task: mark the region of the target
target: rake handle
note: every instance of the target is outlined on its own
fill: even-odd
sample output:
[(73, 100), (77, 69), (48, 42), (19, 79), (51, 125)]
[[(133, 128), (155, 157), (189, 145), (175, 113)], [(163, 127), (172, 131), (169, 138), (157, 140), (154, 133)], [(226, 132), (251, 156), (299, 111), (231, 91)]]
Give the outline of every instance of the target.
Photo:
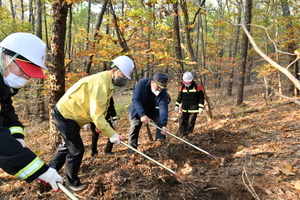
[(57, 184), (62, 191), (69, 197), (73, 200), (80, 200), (75, 196), (61, 183), (57, 183)]
[[(184, 142), (189, 145), (206, 154), (211, 155), (211, 154), (204, 150), (188, 142), (184, 140), (169, 132), (167, 132), (168, 134), (183, 142)], [(163, 129), (154, 124), (150, 122), (148, 122), (149, 124), (161, 130)]]
[(167, 170), (173, 174), (176, 174), (174, 173), (176, 172), (171, 169), (167, 167), (155, 160), (143, 153), (139, 151), (133, 147), (127, 144), (122, 141), (121, 140), (121, 144), (125, 145), (126, 146), (132, 150), (136, 152), (146, 158), (155, 163), (163, 168)]

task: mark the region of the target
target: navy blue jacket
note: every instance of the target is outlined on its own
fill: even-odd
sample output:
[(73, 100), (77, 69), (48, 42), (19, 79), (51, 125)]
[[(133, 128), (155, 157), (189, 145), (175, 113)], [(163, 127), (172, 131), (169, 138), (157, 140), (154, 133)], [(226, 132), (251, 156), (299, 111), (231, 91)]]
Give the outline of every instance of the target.
[(153, 108), (149, 108), (149, 106), (147, 106), (147, 110), (145, 110), (146, 104), (145, 106), (146, 102), (149, 92), (151, 95), (151, 87), (150, 83), (152, 79), (150, 78), (142, 78), (144, 79), (140, 79), (135, 88), (133, 93), (132, 102), (129, 109), (130, 115), (133, 118), (137, 113), (139, 117), (141, 117), (145, 115), (149, 115), (149, 113), (155, 111), (156, 107), (160, 108), (159, 109), (160, 124), (163, 126), (166, 126), (168, 121), (168, 96), (166, 90), (161, 91), (159, 95), (155, 97), (154, 107)]

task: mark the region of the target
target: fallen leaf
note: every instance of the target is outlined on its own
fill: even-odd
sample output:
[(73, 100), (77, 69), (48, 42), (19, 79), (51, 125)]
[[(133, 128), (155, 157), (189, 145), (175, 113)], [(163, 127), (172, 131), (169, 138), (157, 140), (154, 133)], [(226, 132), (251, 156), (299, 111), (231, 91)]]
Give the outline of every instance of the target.
[(242, 151), (244, 148), (245, 147), (241, 145), (237, 147), (237, 152)]
[(281, 131), (285, 132), (290, 131), (291, 131), (293, 130), (285, 126), (282, 126), (281, 129)]
[(295, 189), (300, 190), (300, 181), (299, 180), (295, 182), (294, 185)]
[(286, 168), (282, 169), (280, 169), (281, 172), (286, 175), (295, 175), (295, 173), (294, 173), (290, 170)]

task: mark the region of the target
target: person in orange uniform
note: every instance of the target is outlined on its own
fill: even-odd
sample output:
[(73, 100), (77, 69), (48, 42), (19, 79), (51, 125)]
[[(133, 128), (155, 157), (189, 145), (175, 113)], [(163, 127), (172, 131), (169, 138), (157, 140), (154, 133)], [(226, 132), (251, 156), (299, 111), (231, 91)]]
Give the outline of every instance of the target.
[(204, 94), (201, 86), (198, 84), (193, 80), (193, 76), (191, 72), (185, 72), (183, 75), (183, 80), (181, 85), (179, 88), (177, 99), (175, 105), (175, 111), (179, 113), (179, 107), (181, 103), (181, 107), (182, 115), (179, 122), (179, 129), (181, 134), (185, 136), (186, 136), (193, 132), (196, 121), (197, 115), (203, 113), (204, 105)]

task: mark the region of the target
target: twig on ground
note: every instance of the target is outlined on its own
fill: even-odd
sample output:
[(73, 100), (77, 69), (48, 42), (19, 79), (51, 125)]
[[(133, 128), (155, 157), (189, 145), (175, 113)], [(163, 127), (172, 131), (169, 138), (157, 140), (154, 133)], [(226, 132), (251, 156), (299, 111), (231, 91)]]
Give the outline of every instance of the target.
[[(244, 184), (248, 190), (249, 190), (252, 195), (256, 200), (260, 200), (259, 196), (257, 195), (254, 189), (252, 184), (249, 179), (246, 172), (245, 167), (242, 174), (242, 179)], [(245, 181), (245, 179), (246, 179), (249, 185), (249, 187)]]

